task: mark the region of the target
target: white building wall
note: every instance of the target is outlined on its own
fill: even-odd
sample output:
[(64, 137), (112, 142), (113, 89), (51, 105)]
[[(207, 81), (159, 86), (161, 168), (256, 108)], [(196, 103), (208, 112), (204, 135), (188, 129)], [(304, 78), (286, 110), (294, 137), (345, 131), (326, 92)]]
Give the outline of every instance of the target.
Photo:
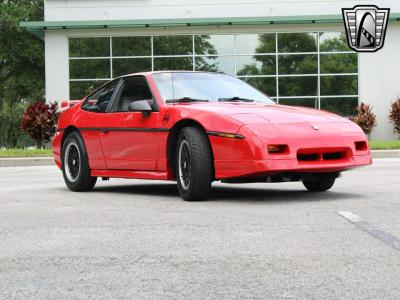
[(59, 101), (65, 99), (69, 99), (69, 64), (68, 39), (65, 33), (57, 31), (47, 31), (45, 34), (45, 65), (46, 99), (47, 102)]
[(372, 133), (372, 139), (395, 139), (396, 137), (392, 132), (392, 126), (388, 121), (388, 117), (390, 104), (400, 96), (400, 24), (397, 22), (391, 22), (388, 27), (384, 47), (376, 53), (363, 53), (359, 55), (359, 96), (360, 101), (373, 105), (373, 111), (376, 112), (378, 125)]
[[(200, 18), (223, 17), (239, 17), (272, 16), (315, 15), (337, 14), (341, 14), (341, 8), (346, 7), (352, 7), (357, 4), (366, 4), (365, 1), (337, 0), (309, 0), (305, 1), (297, 0), (254, 0), (250, 1), (242, 0), (171, 0), (167, 1), (163, 0), (118, 0), (114, 1), (106, 0), (47, 0), (45, 3), (45, 20), (50, 21), (69, 20), (67, 21), (80, 20), (111, 20), (134, 19), (157, 19), (180, 18)], [(389, 7), (396, 11), (400, 11), (400, 1), (396, 0), (370, 0), (367, 4), (373, 4), (383, 7)]]

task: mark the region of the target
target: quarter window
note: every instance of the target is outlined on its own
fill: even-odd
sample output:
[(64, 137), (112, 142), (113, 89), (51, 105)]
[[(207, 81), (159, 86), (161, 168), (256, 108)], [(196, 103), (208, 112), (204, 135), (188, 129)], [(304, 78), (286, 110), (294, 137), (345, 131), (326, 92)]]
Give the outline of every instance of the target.
[(115, 80), (101, 88), (96, 92), (92, 95), (87, 98), (82, 106), (82, 109), (89, 111), (96, 112), (106, 112), (107, 108), (114, 93), (119, 80)]

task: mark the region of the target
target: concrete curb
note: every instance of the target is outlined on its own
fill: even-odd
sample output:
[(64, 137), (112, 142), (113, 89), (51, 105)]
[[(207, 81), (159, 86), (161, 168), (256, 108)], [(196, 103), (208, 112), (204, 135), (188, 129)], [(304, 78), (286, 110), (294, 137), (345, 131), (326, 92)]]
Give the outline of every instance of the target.
[[(11, 167), (32, 166), (42, 166), (55, 165), (53, 157), (34, 157), (30, 158), (0, 158), (0, 167)], [(371, 152), (373, 158), (400, 158), (400, 150), (372, 150)]]
[(374, 158), (400, 158), (400, 150), (371, 150), (372, 156)]
[(53, 157), (29, 157), (25, 158), (0, 158), (0, 167), (12, 167), (31, 166), (44, 166), (53, 165), (55, 164), (54, 159)]

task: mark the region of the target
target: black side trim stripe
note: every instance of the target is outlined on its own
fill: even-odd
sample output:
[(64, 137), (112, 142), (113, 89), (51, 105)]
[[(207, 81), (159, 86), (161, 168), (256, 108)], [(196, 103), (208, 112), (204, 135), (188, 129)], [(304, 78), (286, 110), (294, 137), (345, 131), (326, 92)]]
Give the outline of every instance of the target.
[(224, 132), (210, 131), (205, 132), (209, 135), (215, 136), (229, 138), (244, 139), (246, 138), (242, 135), (240, 134), (226, 133)]
[[(171, 130), (168, 128), (137, 128), (115, 127), (111, 127), (107, 128), (99, 127), (81, 127), (77, 130), (84, 131), (99, 131), (103, 132), (116, 131), (123, 131), (144, 132), (168, 132)], [(235, 134), (222, 132), (212, 131), (205, 132), (209, 135), (228, 138), (244, 139), (245, 137), (243, 135), (239, 134)], [(65, 130), (65, 128), (58, 128), (57, 131), (61, 132)]]
[[(96, 127), (81, 127), (77, 129), (80, 131), (100, 131), (104, 132), (115, 131), (125, 131), (144, 132), (167, 132), (171, 129), (167, 128), (136, 128), (116, 127), (104, 128)], [(56, 130), (59, 131), (63, 131), (65, 130), (64, 128), (60, 128)]]

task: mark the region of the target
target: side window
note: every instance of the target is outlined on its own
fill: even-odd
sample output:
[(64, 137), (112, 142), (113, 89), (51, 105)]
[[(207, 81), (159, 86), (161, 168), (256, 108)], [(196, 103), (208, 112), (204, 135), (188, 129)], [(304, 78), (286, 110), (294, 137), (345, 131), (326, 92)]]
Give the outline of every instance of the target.
[(125, 78), (119, 93), (115, 102), (112, 110), (116, 112), (128, 112), (130, 103), (134, 101), (145, 100), (149, 102), (150, 106), (154, 109), (155, 102), (146, 80), (144, 77), (128, 77), (130, 78)]
[(118, 83), (118, 80), (114, 80), (100, 89), (96, 92), (87, 98), (85, 102), (82, 106), (82, 109), (89, 111), (96, 112), (105, 112), (111, 99), (114, 92)]

